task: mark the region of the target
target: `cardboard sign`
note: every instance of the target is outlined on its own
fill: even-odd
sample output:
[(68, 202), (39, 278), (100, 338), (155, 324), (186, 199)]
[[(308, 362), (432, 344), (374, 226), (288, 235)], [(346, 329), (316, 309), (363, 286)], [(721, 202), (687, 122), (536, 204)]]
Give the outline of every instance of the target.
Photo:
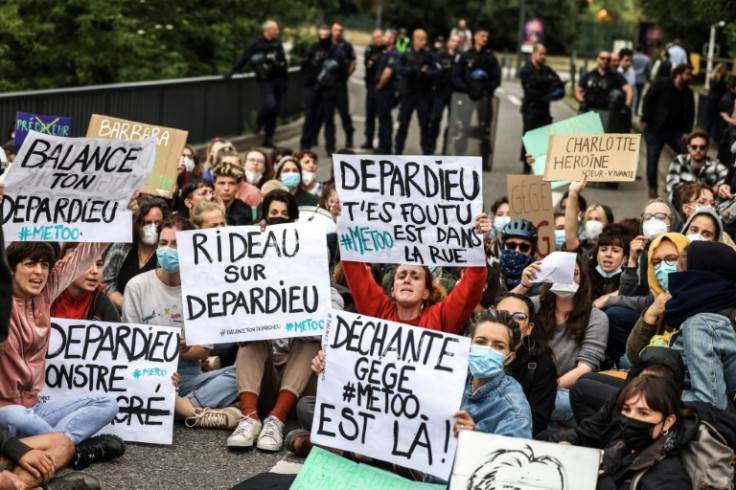
[(315, 414), (311, 435), (312, 443), (354, 452), (428, 473), (443, 479), (449, 478), (457, 440), (454, 436), (452, 414), (459, 409), (468, 371), (469, 338), (340, 311), (331, 310), (322, 343), (326, 367), (319, 377)]
[(141, 188), (141, 192), (155, 195), (166, 198), (172, 198), (176, 185), (178, 162), (188, 137), (188, 132), (172, 128), (151, 125), (97, 114), (92, 114), (87, 132), (87, 137), (93, 137), (132, 140), (142, 139), (156, 137), (156, 157), (152, 171), (145, 185)]
[(604, 134), (600, 135), (551, 135), (544, 176), (545, 181), (565, 181), (580, 180), (584, 176), (588, 176), (588, 181), (595, 182), (633, 182), (636, 177), (640, 153), (641, 134)]
[(588, 490), (596, 488), (601, 450), (573, 446), (569, 446), (526, 439), (509, 437), (473, 431), (464, 430), (460, 432), (458, 446), (449, 487), (450, 490), (460, 490), (480, 488), (510, 488), (522, 490)]
[(333, 490), (364, 489), (438, 490), (445, 489), (445, 485), (436, 485), (413, 481), (409, 480), (398, 475), (372, 466), (351, 461), (319, 447), (313, 447), (291, 486), (289, 490)]
[(556, 250), (554, 234), (554, 210), (552, 202), (552, 190), (549, 182), (545, 182), (541, 175), (507, 175), (507, 187), (511, 219), (523, 218), (531, 222), (537, 229), (539, 235), (537, 247), (537, 257), (543, 258)]
[(22, 112), (18, 112), (16, 115), (14, 145), (21, 147), (30, 131), (34, 131), (45, 134), (62, 137), (71, 137), (71, 131), (72, 119), (67, 117), (41, 115)]
[[(543, 175), (547, 159), (547, 155), (550, 136), (558, 134), (603, 134), (604, 130), (599, 114), (595, 112), (592, 111), (529, 131), (523, 135), (523, 142), (527, 153), (531, 154), (535, 161), (532, 168), (535, 175)], [(554, 182), (551, 187), (556, 188), (566, 185), (569, 182)]]
[(177, 371), (180, 329), (171, 327), (97, 322), (52, 318), (45, 369), (45, 385), (40, 394), (40, 402), (47, 403), (97, 393), (108, 393), (117, 397), (119, 412), (109, 425), (100, 430), (101, 434), (115, 434), (127, 441), (166, 444), (172, 444), (174, 408), (176, 393), (171, 376)]
[(333, 155), (335, 180), (343, 212), (337, 221), (341, 256), (343, 260), (385, 263), (406, 263), (447, 266), (483, 266), (485, 262), (482, 235), (475, 232), (475, 219), (482, 210), (482, 178), (481, 157), (387, 156)]
[(68, 138), (46, 135), (33, 131), (28, 135), (15, 160), (3, 176), (6, 184), (5, 195), (1, 207), (2, 224), (6, 239), (12, 241), (132, 242), (132, 213), (127, 207), (131, 197), (146, 181), (153, 165), (156, 141), (152, 138), (136, 141), (112, 140), (84, 138)]
[(177, 240), (182, 282), (182, 300), (184, 307), (185, 336), (188, 345), (195, 345), (322, 335), (331, 303), (326, 237), (323, 229), (303, 223), (268, 226), (263, 233), (257, 225), (177, 232)]

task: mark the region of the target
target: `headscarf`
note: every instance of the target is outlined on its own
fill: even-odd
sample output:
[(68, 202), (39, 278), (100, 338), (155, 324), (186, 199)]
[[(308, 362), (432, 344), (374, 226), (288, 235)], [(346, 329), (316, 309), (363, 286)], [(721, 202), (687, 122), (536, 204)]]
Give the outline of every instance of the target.
[(648, 267), (647, 274), (649, 286), (652, 293), (655, 298), (664, 292), (664, 290), (657, 280), (652, 260), (656, 250), (664, 239), (667, 239), (675, 245), (679, 254), (688, 246), (690, 242), (685, 236), (680, 233), (672, 232), (668, 232), (654, 239), (649, 247), (647, 259), (648, 261)]
[(703, 208), (696, 210), (688, 219), (682, 229), (682, 234), (687, 234), (687, 231), (690, 225), (695, 218), (702, 215), (706, 215), (712, 218), (715, 223), (716, 227), (716, 236), (714, 241), (718, 242), (722, 241), (723, 233), (723, 224), (720, 217), (712, 207), (703, 207)]

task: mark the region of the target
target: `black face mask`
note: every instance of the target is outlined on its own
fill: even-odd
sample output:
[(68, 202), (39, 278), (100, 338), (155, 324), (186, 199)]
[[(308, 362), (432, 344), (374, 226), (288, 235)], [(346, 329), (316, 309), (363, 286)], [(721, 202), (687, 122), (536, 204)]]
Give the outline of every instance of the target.
[(281, 217), (273, 217), (267, 219), (267, 225), (276, 225), (281, 224), (290, 223), (294, 222), (292, 220)]
[(319, 42), (320, 46), (324, 49), (329, 48), (332, 42), (332, 41), (330, 37), (326, 37), (328, 38), (322, 39), (320, 37)]
[(659, 424), (641, 421), (619, 413), (617, 419), (618, 426), (623, 440), (629, 448), (635, 451), (642, 450), (653, 442), (653, 433), (655, 426)]

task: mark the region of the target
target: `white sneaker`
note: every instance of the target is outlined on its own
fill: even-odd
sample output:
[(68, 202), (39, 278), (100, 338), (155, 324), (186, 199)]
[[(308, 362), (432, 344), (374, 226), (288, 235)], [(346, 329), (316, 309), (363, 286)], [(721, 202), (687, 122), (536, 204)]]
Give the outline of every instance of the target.
[(243, 416), (239, 409), (232, 407), (228, 407), (221, 409), (215, 409), (207, 407), (201, 410), (198, 414), (185, 420), (185, 424), (189, 427), (196, 427), (215, 428), (232, 430), (237, 426), (239, 421)]
[(257, 448), (263, 450), (276, 452), (281, 450), (283, 445), (283, 436), (284, 424), (280, 420), (273, 416), (269, 416), (264, 422), (263, 427), (257, 441)]
[(263, 424), (258, 420), (256, 420), (247, 416), (241, 419), (237, 427), (231, 436), (228, 437), (227, 442), (227, 447), (247, 448), (253, 446), (254, 442), (260, 433)]

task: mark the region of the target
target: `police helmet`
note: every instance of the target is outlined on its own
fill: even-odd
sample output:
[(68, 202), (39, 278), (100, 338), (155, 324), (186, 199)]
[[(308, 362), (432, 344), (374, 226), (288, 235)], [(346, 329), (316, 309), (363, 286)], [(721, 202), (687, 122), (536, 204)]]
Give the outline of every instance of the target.
[(534, 225), (529, 221), (525, 219), (514, 219), (505, 226), (503, 230), (503, 237), (504, 241), (509, 238), (514, 237), (526, 239), (530, 241), (536, 249), (536, 247), (538, 240), (538, 232)]
[(471, 73), (471, 79), (478, 81), (484, 81), (488, 79), (489, 78), (488, 74), (484, 69), (480, 68), (475, 68)]
[(549, 95), (551, 100), (556, 101), (562, 99), (565, 95), (565, 89), (564, 85), (558, 85), (551, 91)]

